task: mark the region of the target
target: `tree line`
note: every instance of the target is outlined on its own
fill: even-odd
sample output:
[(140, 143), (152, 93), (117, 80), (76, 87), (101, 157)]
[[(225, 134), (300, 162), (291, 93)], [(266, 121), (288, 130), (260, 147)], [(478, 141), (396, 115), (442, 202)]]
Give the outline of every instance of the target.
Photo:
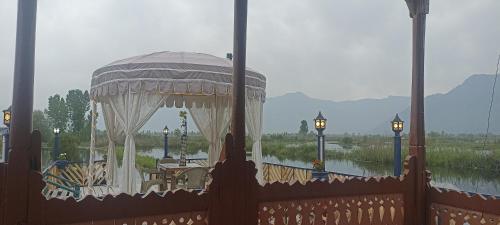
[(68, 91), (65, 97), (59, 94), (56, 94), (48, 98), (48, 104), (46, 109), (42, 110), (35, 110), (33, 113), (33, 129), (39, 130), (42, 134), (42, 141), (52, 147), (54, 135), (53, 130), (55, 128), (59, 128), (61, 132), (61, 153), (65, 152), (70, 156), (76, 157), (76, 150), (81, 142), (87, 142), (90, 140), (91, 124), (90, 98), (88, 90), (73, 89)]

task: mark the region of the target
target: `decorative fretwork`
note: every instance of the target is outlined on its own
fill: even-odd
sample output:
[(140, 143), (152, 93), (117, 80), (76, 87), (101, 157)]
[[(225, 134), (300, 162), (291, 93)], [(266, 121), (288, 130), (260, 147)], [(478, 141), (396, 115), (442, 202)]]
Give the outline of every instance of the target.
[(44, 210), (44, 224), (48, 225), (55, 224), (120, 224), (135, 225), (139, 224), (150, 225), (156, 224), (181, 225), (192, 225), (207, 224), (208, 197), (207, 193), (201, 193), (190, 191), (178, 190), (174, 192), (169, 191), (160, 193), (151, 192), (146, 195), (142, 194), (136, 194), (132, 196), (125, 194), (120, 194), (116, 196), (108, 195), (102, 198), (97, 198), (91, 195), (87, 195), (81, 199), (68, 198), (64, 200), (55, 198), (44, 200), (43, 198), (42, 203)]
[(207, 214), (204, 210), (200, 212), (193, 212), (177, 214), (167, 215), (154, 216), (134, 218), (128, 218), (116, 220), (98, 221), (94, 221), (86, 223), (78, 223), (78, 225), (89, 225), (93, 224), (106, 225), (204, 225), (208, 224), (207, 221)]
[(438, 204), (431, 204), (430, 209), (430, 225), (500, 225), (500, 215), (496, 215), (483, 213), (475, 211)]
[(432, 187), (429, 191), (430, 199), (429, 220), (431, 225), (500, 225), (500, 199), (495, 196), (490, 196), (473, 193), (469, 193), (448, 189)]
[(286, 225), (333, 224), (337, 225), (342, 224), (351, 224), (355, 225), (364, 224), (403, 224), (404, 213), (403, 194), (388, 194), (386, 195), (378, 195), (352, 196), (328, 198), (321, 198), (301, 200), (270, 202), (264, 202), (259, 205), (259, 224), (266, 225)]

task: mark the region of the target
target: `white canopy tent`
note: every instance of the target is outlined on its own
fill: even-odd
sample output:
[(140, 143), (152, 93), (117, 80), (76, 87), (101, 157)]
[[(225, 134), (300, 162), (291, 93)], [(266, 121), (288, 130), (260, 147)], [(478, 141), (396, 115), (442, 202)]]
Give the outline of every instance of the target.
[[(110, 185), (119, 185), (122, 192), (132, 194), (137, 192), (135, 177), (135, 157), (136, 151), (135, 147), (134, 136), (160, 107), (187, 107), (197, 127), (209, 143), (208, 156), (209, 165), (213, 166), (218, 160), (222, 147), (222, 139), (227, 131), (230, 122), (232, 83), (232, 60), (216, 57), (208, 54), (179, 52), (159, 52), (146, 55), (137, 56), (117, 61), (98, 69), (93, 73), (90, 92), (94, 111), (97, 103), (101, 103), (109, 143), (107, 155), (107, 180)], [(247, 68), (245, 81), (246, 91), (246, 125), (248, 133), (253, 142), (252, 158), (258, 168), (257, 179), (262, 183), (262, 160), (261, 145), (263, 104), (265, 100), (266, 77), (259, 73)], [(125, 135), (121, 180), (117, 179), (117, 163), (115, 149), (115, 143), (121, 135)], [(91, 154), (90, 163), (92, 163), (95, 147), (91, 144)], [(95, 129), (91, 136), (91, 143), (95, 142)]]

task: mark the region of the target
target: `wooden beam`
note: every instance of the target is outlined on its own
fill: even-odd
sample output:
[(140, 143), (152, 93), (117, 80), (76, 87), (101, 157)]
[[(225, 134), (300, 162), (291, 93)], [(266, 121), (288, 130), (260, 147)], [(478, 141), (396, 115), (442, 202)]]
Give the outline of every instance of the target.
[(18, 224), (27, 223), (29, 187), (30, 160), (33, 155), (29, 151), (31, 143), (33, 100), (34, 71), (35, 49), (36, 17), (37, 0), (18, 0), (18, 7), (16, 43), (14, 74), (12, 110), (12, 117), (10, 141), (12, 150), (9, 159), (6, 193), (6, 224)]
[(12, 119), (10, 136), (11, 140), (10, 144), (14, 152), (16, 149), (25, 149), (31, 143), (27, 140), (31, 139), (32, 126), (33, 98), (35, 49), (36, 15), (37, 0), (19, 0), (18, 3), (17, 29), (14, 74), (12, 110)]
[(232, 107), (232, 117), (231, 132), (234, 139), (234, 149), (226, 149), (227, 151), (228, 157), (245, 157), (244, 146), (245, 148), (245, 78), (246, 56), (246, 40), (247, 18), (247, 0), (234, 0), (234, 31), (233, 54), (233, 88), (232, 92), (233, 96)]

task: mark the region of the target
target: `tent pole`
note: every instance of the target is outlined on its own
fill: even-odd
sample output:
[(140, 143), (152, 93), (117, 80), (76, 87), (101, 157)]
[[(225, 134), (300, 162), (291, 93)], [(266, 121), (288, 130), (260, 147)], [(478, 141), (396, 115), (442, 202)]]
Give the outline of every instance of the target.
[(247, 19), (247, 0), (234, 0), (234, 21), (233, 64), (233, 88), (232, 92), (233, 96), (232, 119), (231, 132), (234, 139), (234, 149), (227, 149), (229, 158), (233, 155), (236, 157), (245, 157), (244, 146), (245, 148), (245, 83), (246, 51), (246, 41)]

